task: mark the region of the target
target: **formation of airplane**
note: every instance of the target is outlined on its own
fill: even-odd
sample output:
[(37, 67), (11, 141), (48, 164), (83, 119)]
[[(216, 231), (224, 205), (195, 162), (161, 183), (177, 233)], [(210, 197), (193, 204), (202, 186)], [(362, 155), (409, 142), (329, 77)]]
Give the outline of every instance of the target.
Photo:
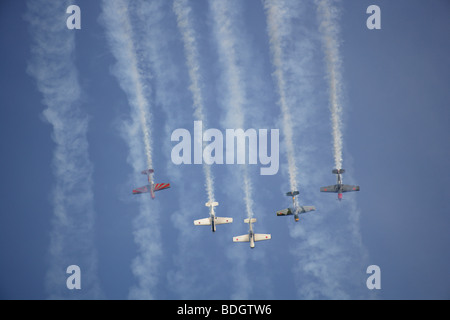
[(346, 185), (342, 183), (342, 181), (341, 174), (345, 173), (345, 169), (334, 169), (333, 168), (332, 173), (337, 175), (337, 184), (325, 187), (321, 187), (320, 190), (321, 192), (325, 192), (338, 193), (338, 200), (341, 201), (343, 197), (343, 193), (345, 192), (349, 192), (360, 191), (360, 187), (355, 185)]
[(240, 235), (242, 236), (233, 237), (233, 242), (250, 242), (250, 248), (254, 249), (255, 245), (255, 242), (265, 240), (270, 240), (271, 238), (271, 234), (257, 234), (253, 232), (253, 230), (252, 223), (256, 223), (256, 218), (252, 218), (250, 219), (245, 219), (244, 222), (249, 224), (249, 230), (248, 234)]
[(218, 206), (220, 204), (217, 202), (209, 202), (204, 205), (210, 208), (210, 217), (202, 219), (196, 220), (194, 221), (194, 225), (202, 226), (211, 226), (212, 232), (216, 232), (216, 225), (232, 223), (233, 219), (232, 218), (224, 217), (217, 217), (215, 216), (214, 207)]
[(296, 199), (296, 195), (299, 195), (299, 191), (292, 191), (294, 192), (290, 192), (286, 193), (286, 195), (292, 197), (293, 204), (293, 208), (289, 208), (282, 210), (276, 212), (277, 216), (281, 216), (294, 215), (294, 218), (297, 223), (299, 220), (299, 215), (302, 214), (307, 213), (305, 212), (315, 211), (315, 207), (313, 206), (300, 206), (297, 201)]
[(133, 190), (132, 193), (135, 194), (150, 193), (151, 198), (154, 199), (155, 197), (155, 192), (158, 191), (170, 188), (170, 183), (153, 183), (152, 179), (152, 175), (155, 171), (152, 169), (148, 169), (141, 172), (142, 174), (147, 175), (149, 184), (147, 185)]
[[(193, 225), (202, 226), (211, 226), (212, 232), (216, 232), (216, 226), (222, 224), (228, 224), (233, 222), (233, 218), (227, 217), (216, 217), (214, 208), (220, 204), (217, 202), (208, 202), (204, 205), (210, 208), (210, 216), (207, 218), (195, 220)], [(360, 191), (360, 187), (355, 185), (347, 185), (343, 184), (341, 175), (346, 171), (343, 169), (333, 169), (332, 173), (337, 175), (337, 184), (320, 188), (320, 192), (327, 192), (338, 193), (338, 200), (342, 200), (343, 193), (347, 192)], [(292, 197), (293, 207), (277, 211), (277, 216), (284, 216), (293, 215), (296, 222), (299, 222), (299, 215), (316, 210), (315, 206), (300, 206), (297, 201), (296, 196), (299, 195), (299, 191), (290, 191), (285, 195)], [(249, 224), (249, 233), (239, 236), (233, 237), (233, 242), (250, 242), (250, 248), (255, 248), (255, 242), (271, 239), (271, 234), (258, 234), (253, 232), (253, 223), (257, 222), (256, 218), (244, 219), (244, 223)], [(156, 191), (164, 190), (170, 188), (170, 183), (154, 183), (152, 177), (154, 170), (152, 169), (148, 169), (141, 172), (142, 174), (147, 175), (148, 182), (149, 184), (133, 190), (132, 193), (135, 194), (150, 193), (151, 198), (154, 199)]]

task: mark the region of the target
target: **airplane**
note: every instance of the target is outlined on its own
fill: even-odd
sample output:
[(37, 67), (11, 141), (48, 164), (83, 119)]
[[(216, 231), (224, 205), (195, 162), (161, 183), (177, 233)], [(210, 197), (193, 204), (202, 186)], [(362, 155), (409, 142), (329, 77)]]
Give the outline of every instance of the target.
[(343, 193), (346, 192), (360, 191), (360, 186), (352, 185), (346, 185), (342, 183), (342, 181), (341, 174), (345, 173), (345, 169), (334, 169), (333, 168), (332, 173), (337, 175), (337, 183), (338, 184), (325, 187), (321, 187), (320, 190), (322, 192), (327, 192), (338, 193), (338, 200), (341, 201), (343, 196)]
[(170, 188), (170, 183), (153, 183), (152, 179), (152, 175), (155, 171), (152, 169), (148, 169), (141, 172), (142, 174), (147, 175), (149, 184), (147, 185), (133, 190), (132, 193), (135, 194), (150, 193), (151, 198), (154, 199), (155, 197), (155, 192), (169, 188)]
[(209, 202), (205, 204), (205, 206), (210, 207), (210, 216), (211, 217), (197, 220), (194, 221), (194, 225), (211, 225), (212, 232), (216, 232), (216, 225), (232, 223), (233, 219), (232, 218), (224, 217), (217, 217), (215, 216), (214, 207), (218, 206), (220, 204), (217, 202)]
[(283, 210), (277, 211), (277, 216), (281, 216), (294, 215), (294, 218), (297, 223), (299, 220), (299, 215), (307, 212), (314, 211), (315, 211), (315, 207), (313, 206), (300, 206), (296, 200), (296, 195), (298, 195), (300, 191), (292, 191), (294, 192), (290, 192), (286, 193), (286, 195), (292, 197), (293, 203), (293, 208), (288, 208)]
[(271, 239), (271, 234), (257, 234), (253, 232), (253, 230), (252, 223), (256, 223), (256, 218), (252, 218), (250, 219), (245, 219), (244, 222), (249, 224), (249, 233), (241, 236), (233, 237), (233, 242), (250, 242), (250, 247), (253, 249), (255, 246), (255, 242), (264, 240), (268, 240)]

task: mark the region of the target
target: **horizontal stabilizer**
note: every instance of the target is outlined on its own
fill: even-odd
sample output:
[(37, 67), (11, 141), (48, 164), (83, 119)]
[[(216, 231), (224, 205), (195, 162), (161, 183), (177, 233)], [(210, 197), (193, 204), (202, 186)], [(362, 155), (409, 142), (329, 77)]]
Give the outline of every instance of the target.
[(334, 174), (341, 174), (345, 173), (345, 169), (333, 169), (332, 172)]
[(252, 218), (250, 219), (246, 219), (245, 218), (244, 223), (254, 223), (258, 220), (256, 218)]
[(294, 192), (290, 192), (286, 193), (287, 196), (291, 196), (291, 197), (295, 196), (299, 194), (299, 191), (292, 191)]
[(219, 205), (219, 203), (217, 202), (207, 202), (205, 205), (205, 206), (210, 207), (215, 207)]

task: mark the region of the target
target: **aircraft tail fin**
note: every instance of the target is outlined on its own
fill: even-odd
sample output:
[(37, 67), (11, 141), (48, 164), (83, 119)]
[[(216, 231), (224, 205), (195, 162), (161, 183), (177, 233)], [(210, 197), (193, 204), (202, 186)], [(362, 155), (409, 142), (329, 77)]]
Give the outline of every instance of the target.
[(217, 202), (207, 202), (205, 205), (205, 206), (210, 207), (215, 207), (219, 205), (219, 203)]
[(153, 169), (146, 169), (148, 170), (143, 170), (141, 173), (145, 175), (148, 175), (155, 172), (154, 171)]
[(333, 169), (332, 172), (334, 174), (341, 174), (345, 173), (345, 169)]
[(295, 197), (293, 196), (299, 195), (299, 191), (294, 191), (286, 193), (286, 196), (288, 196)]
[(256, 218), (252, 218), (250, 219), (246, 219), (245, 218), (244, 223), (254, 223), (258, 220)]

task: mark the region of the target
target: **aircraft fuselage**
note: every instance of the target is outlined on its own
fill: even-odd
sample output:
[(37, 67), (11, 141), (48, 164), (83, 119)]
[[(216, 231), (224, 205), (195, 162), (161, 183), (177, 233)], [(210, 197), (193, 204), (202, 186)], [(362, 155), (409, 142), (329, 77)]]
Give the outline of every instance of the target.
[(214, 212), (213, 211), (210, 215), (211, 223), (211, 228), (212, 232), (216, 232), (215, 216)]
[(338, 200), (341, 201), (342, 201), (343, 195), (343, 185), (342, 181), (341, 174), (337, 174), (337, 178), (338, 194)]

